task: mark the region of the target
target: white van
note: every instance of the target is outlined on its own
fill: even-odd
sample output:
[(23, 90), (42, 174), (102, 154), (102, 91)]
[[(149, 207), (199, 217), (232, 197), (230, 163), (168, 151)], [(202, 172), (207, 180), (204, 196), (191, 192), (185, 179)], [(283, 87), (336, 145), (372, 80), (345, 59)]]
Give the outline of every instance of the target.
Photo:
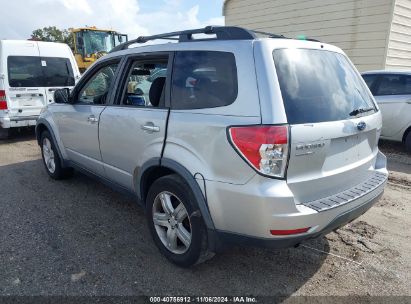
[(53, 94), (56, 89), (63, 88), (72, 88), (80, 77), (79, 70), (72, 52), (68, 45), (60, 43), (43, 42), (20, 40), (0, 40), (0, 138), (8, 137), (11, 128), (30, 126), (34, 126), (42, 108), (48, 104), (54, 102)]

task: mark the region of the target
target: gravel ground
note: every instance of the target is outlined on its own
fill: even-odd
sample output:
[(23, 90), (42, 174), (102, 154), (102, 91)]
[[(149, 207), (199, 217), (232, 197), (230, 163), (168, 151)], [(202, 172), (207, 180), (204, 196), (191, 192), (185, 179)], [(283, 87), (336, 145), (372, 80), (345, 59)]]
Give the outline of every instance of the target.
[(248, 248), (234, 248), (193, 269), (183, 269), (173, 266), (160, 255), (151, 240), (142, 210), (130, 199), (79, 173), (69, 180), (56, 182), (50, 179), (43, 168), (38, 147), (32, 134), (23, 134), (10, 141), (0, 142), (0, 176), (1, 186), (0, 207), (0, 295), (241, 295), (280, 295), (287, 297), (294, 295), (411, 295), (411, 244), (410, 235), (411, 213), (411, 157), (405, 153), (401, 145), (381, 142), (381, 149), (388, 157), (391, 176), (384, 195), (378, 204), (357, 220), (324, 238), (312, 240), (297, 248), (281, 250), (268, 250)]

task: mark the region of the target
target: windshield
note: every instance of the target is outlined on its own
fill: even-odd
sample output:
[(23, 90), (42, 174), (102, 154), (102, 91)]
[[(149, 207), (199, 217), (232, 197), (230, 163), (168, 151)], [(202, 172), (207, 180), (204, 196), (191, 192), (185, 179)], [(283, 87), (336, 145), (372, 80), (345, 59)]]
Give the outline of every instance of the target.
[(88, 55), (95, 53), (102, 52), (109, 52), (113, 47), (114, 49), (114, 43), (113, 34), (109, 32), (91, 31), (86, 31), (83, 35), (85, 49), (85, 53)]
[(48, 57), (26, 56), (9, 56), (7, 60), (9, 84), (12, 87), (47, 87), (70, 86), (74, 86), (75, 82), (73, 71), (70, 62), (68, 58)]
[(274, 60), (288, 122), (292, 124), (311, 123), (349, 119), (356, 115), (370, 115), (376, 111), (372, 98), (366, 88), (365, 84), (344, 55), (330, 51), (307, 49), (278, 49), (273, 52)]

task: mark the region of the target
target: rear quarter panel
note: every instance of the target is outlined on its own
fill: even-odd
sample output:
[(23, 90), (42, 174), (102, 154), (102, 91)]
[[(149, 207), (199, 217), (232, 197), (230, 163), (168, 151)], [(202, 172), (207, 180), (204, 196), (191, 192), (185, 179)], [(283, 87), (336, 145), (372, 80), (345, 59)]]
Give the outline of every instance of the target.
[(238, 155), (227, 139), (227, 135), (226, 130), (228, 125), (251, 125), (260, 123), (260, 117), (241, 117), (218, 115), (210, 115), (194, 113), (171, 112), (168, 125), (167, 140), (163, 157), (176, 161), (185, 167), (193, 175), (200, 172), (206, 180), (210, 180), (238, 184), (244, 184), (257, 173)]

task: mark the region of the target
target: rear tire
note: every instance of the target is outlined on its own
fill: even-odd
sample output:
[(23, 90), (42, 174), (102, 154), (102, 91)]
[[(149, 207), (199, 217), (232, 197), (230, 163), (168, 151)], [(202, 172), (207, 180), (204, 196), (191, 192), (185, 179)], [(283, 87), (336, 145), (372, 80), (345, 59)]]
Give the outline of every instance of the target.
[(173, 174), (159, 178), (152, 185), (148, 193), (146, 201), (146, 214), (149, 227), (154, 241), (160, 252), (171, 262), (181, 267), (188, 267), (202, 262), (214, 256), (208, 249), (207, 234), (205, 225), (202, 218), (199, 214), (198, 207), (195, 197), (190, 187), (177, 175)]
[(61, 160), (57, 151), (56, 146), (54, 142), (52, 137), (48, 131), (43, 131), (41, 134), (40, 146), (41, 148), (43, 163), (48, 174), (51, 178), (58, 180), (68, 178), (72, 176), (73, 172), (73, 168), (63, 168), (61, 164)]
[(409, 131), (406, 137), (404, 142), (405, 146), (407, 152), (411, 154), (411, 131)]

